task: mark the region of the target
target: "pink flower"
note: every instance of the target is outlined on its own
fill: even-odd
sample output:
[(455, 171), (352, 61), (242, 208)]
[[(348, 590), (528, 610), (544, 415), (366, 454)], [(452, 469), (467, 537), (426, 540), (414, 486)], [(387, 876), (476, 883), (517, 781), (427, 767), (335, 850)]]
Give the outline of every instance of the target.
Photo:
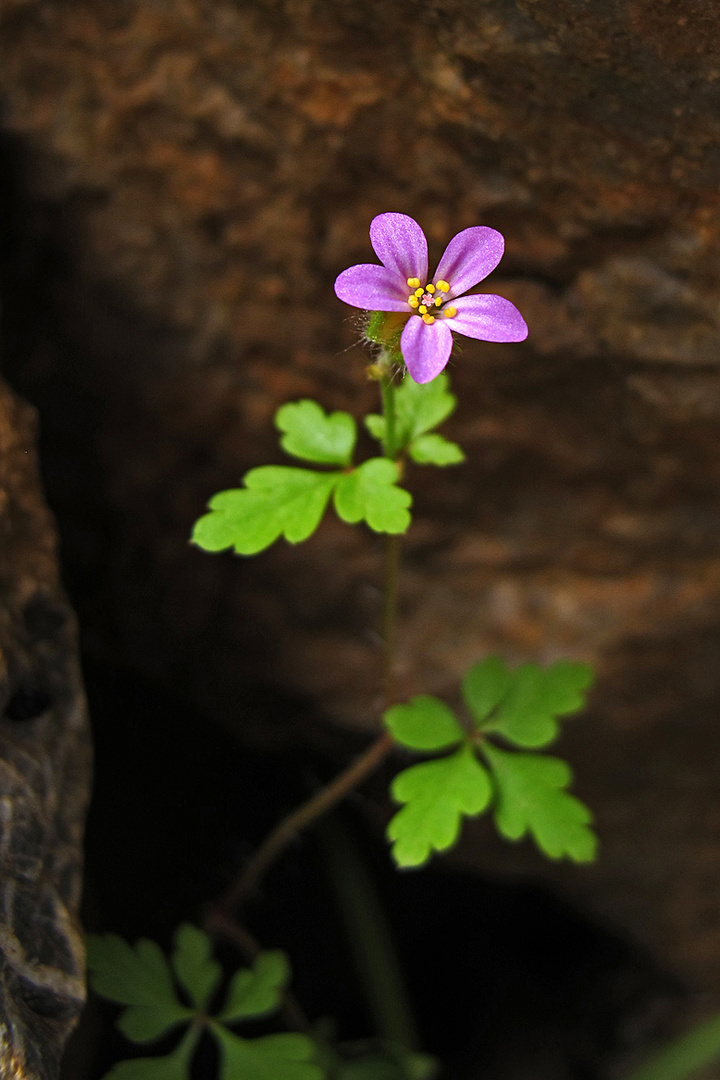
[(373, 311), (405, 312), (410, 316), (402, 332), (401, 351), (410, 375), (418, 383), (428, 383), (446, 367), (453, 346), (452, 331), (477, 339), (498, 342), (517, 342), (527, 338), (528, 328), (521, 314), (511, 302), (497, 295), (487, 294), (463, 295), (492, 272), (499, 263), (504, 251), (504, 238), (497, 230), (482, 226), (467, 228), (456, 235), (449, 243), (432, 278), (428, 280), (428, 251), (426, 238), (420, 226), (409, 216), (397, 213), (385, 213), (373, 218), (370, 229), (371, 244), (382, 265), (366, 264), (352, 266), (339, 275), (335, 283), (336, 296), (350, 305)]

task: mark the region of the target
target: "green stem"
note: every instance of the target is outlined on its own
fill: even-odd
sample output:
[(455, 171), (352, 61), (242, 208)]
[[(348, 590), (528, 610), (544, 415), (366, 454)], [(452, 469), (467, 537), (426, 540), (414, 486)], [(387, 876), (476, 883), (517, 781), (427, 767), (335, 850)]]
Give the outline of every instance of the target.
[(393, 703), (393, 693), (396, 621), (400, 571), (401, 535), (389, 535), (386, 540), (385, 561), (385, 583), (382, 620), (383, 654), (383, 694), (386, 707)]
[[(384, 645), (383, 678), (384, 697), (386, 705), (391, 705), (393, 697), (393, 669), (395, 645), (395, 630), (399, 585), (401, 537), (397, 535), (389, 535), (386, 540), (385, 575), (382, 621), (382, 636)], [(380, 382), (383, 412), (385, 421), (384, 455), (396, 462), (398, 457), (397, 438), (397, 423), (395, 393), (395, 386), (392, 380), (392, 356), (386, 349), (381, 356), (379, 361), (383, 370)]]
[(383, 411), (385, 419), (384, 456), (395, 461), (397, 456), (396, 447), (396, 419), (395, 396), (395, 387), (390, 374), (383, 373), (380, 380)]
[[(257, 888), (265, 873), (286, 847), (298, 834), (339, 802), (381, 764), (393, 747), (393, 740), (387, 732), (383, 732), (368, 749), (330, 783), (280, 822), (266, 838), (219, 900), (215, 909), (229, 919), (237, 907)], [(382, 632), (384, 643), (384, 697), (386, 706), (392, 703), (392, 682), (394, 655), (395, 627), (399, 581), (400, 537), (390, 535), (387, 540)], [(395, 448), (396, 429), (395, 391), (389, 368), (392, 356), (386, 351), (380, 359), (384, 369), (381, 379), (382, 402), (385, 419), (384, 453), (386, 457), (396, 460), (397, 452)]]
[(419, 1049), (418, 1037), (407, 989), (395, 948), (392, 932), (376, 889), (351, 834), (336, 813), (327, 817), (318, 825), (316, 834), (322, 847), (324, 860), (346, 929), (357, 970), (372, 1014), (377, 1035), (411, 1050)]

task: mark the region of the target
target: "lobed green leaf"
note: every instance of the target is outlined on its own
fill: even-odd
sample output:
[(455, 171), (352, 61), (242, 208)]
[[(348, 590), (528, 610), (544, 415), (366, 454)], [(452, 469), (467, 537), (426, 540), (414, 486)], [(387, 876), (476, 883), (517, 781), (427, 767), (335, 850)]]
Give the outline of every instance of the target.
[(565, 790), (572, 780), (571, 768), (563, 761), (555, 757), (504, 751), (485, 741), (482, 751), (491, 768), (497, 792), (494, 816), (499, 831), (509, 840), (518, 840), (530, 832), (542, 851), (551, 858), (558, 859), (566, 856), (578, 863), (592, 861), (596, 856), (597, 838), (590, 827), (592, 815), (588, 808)]
[(179, 982), (186, 991), (194, 1005), (201, 1009), (205, 1009), (222, 976), (221, 966), (212, 956), (212, 944), (207, 934), (197, 927), (189, 924), (182, 924), (175, 933), (175, 949), (172, 959), (172, 965)]
[[(429, 383), (419, 384), (407, 376), (397, 388), (395, 395), (395, 442), (400, 452), (410, 447), (410, 456), (413, 457), (413, 443), (444, 421), (455, 409), (458, 400), (449, 390), (449, 380), (446, 373), (442, 373)], [(447, 445), (443, 449), (435, 442), (422, 444), (419, 451), (418, 463), (453, 464), (463, 460), (462, 451), (456, 445), (442, 440)], [(371, 414), (365, 418), (366, 426), (372, 436), (383, 443), (385, 434), (385, 418), (377, 414)], [(452, 452), (456, 459), (440, 461), (427, 457), (423, 460), (423, 453), (448, 457)], [(455, 448), (451, 453), (449, 447)]]
[(511, 675), (502, 657), (490, 656), (470, 668), (463, 679), (462, 688), (464, 699), (472, 715), (479, 727), (484, 727), (483, 723), (498, 706), (509, 690), (511, 683)]
[(115, 934), (87, 935), (87, 963), (91, 986), (96, 993), (120, 1004), (128, 1006), (117, 1020), (117, 1026), (128, 1039), (140, 1043), (156, 1040), (178, 1024), (192, 1019), (194, 1013), (178, 1000), (167, 960), (157, 944), (146, 939), (139, 940), (134, 947)]
[(280, 441), (282, 448), (291, 455), (314, 463), (344, 466), (350, 466), (357, 437), (356, 423), (352, 416), (345, 412), (326, 413), (318, 403), (312, 400), (306, 399), (283, 405), (275, 415), (275, 425), (283, 434)]
[(160, 948), (155, 942), (141, 938), (134, 947), (114, 933), (86, 935), (87, 964), (92, 986), (96, 993), (120, 1004), (131, 1005), (155, 1005), (165, 1003), (178, 1003), (170, 969), (166, 959)]
[(219, 1019), (225, 1022), (230, 1022), (251, 1017), (260, 1017), (275, 1011), (280, 1005), (283, 990), (290, 978), (290, 967), (285, 953), (279, 950), (272, 950), (261, 953), (257, 958), (252, 969), (240, 969), (233, 977), (229, 986), (227, 998)]
[(396, 742), (413, 749), (424, 750), (437, 750), (446, 749), (456, 745), (464, 739), (465, 733), (449, 708), (438, 699), (428, 695), (418, 695), (406, 704), (394, 705), (384, 713), (383, 720)]
[(316, 1048), (311, 1039), (302, 1034), (288, 1033), (266, 1036), (251, 1040), (244, 1039), (213, 1023), (212, 1030), (219, 1042), (221, 1051), (220, 1080), (323, 1080), (324, 1071), (310, 1061)]
[(382, 415), (376, 414), (368, 414), (365, 418), (365, 425), (370, 434), (380, 442), (384, 444), (385, 428), (385, 419)]
[(308, 538), (317, 528), (341, 474), (337, 472), (326, 473), (284, 466), (262, 466), (250, 471), (245, 477), (245, 488), (222, 491), (209, 501), (210, 512), (196, 521), (191, 540), (205, 550), (215, 552), (233, 547), (239, 555), (252, 555), (264, 550), (282, 536), (290, 543), (298, 543)]
[(335, 489), (334, 502), (339, 518), (352, 524), (364, 521), (377, 533), (397, 534), (405, 532), (409, 526), (411, 517), (408, 509), (412, 502), (411, 494), (396, 484), (399, 473), (396, 463), (385, 458), (371, 458), (351, 472), (340, 475)]
[(140, 1044), (156, 1041), (180, 1024), (187, 1023), (194, 1018), (195, 1012), (179, 1003), (161, 1005), (137, 1005), (126, 1008), (116, 1020), (116, 1026), (126, 1038), (133, 1042)]
[(545, 746), (554, 741), (560, 731), (557, 718), (577, 711), (585, 705), (585, 692), (593, 681), (593, 670), (586, 664), (560, 660), (546, 669), (532, 663), (525, 664), (510, 672), (500, 658), (490, 657), (468, 671), (463, 684), (465, 699), (480, 729), (503, 735), (510, 743), (525, 748), (535, 748)]
[(487, 806), (491, 797), (491, 786), (487, 772), (477, 759), (471, 747), (466, 745), (451, 755), (412, 766), (396, 776), (391, 786), (391, 792), (396, 801), (407, 804), (390, 820), (387, 832), (388, 838), (394, 842), (393, 856), (400, 867), (418, 866), (427, 861), (433, 851), (443, 851), (452, 846), (459, 833), (462, 817), (480, 814)]
[(198, 1030), (190, 1029), (178, 1046), (169, 1055), (147, 1058), (134, 1058), (116, 1063), (102, 1080), (189, 1080), (191, 1059), (198, 1037)]
[(465, 455), (460, 446), (454, 442), (437, 433), (429, 433), (418, 437), (410, 443), (409, 456), (416, 464), (430, 464), (442, 467), (462, 463), (465, 459)]

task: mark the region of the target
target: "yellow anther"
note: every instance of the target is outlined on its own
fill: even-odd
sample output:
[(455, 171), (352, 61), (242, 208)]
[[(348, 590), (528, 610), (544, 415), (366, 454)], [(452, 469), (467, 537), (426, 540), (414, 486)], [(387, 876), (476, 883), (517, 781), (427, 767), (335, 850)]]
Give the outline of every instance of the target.
[(437, 281), (437, 286), (442, 292), (447, 293), (450, 287), (449, 283), (444, 280)]
[(437, 308), (438, 307), (442, 304), (443, 300), (442, 296), (438, 296), (434, 298), (434, 304)]
[(419, 313), (423, 315), (423, 316), (427, 314), (427, 309), (426, 305), (420, 305), (418, 308)]
[(433, 324), (435, 320), (434, 316), (427, 314), (423, 314), (422, 319), (423, 317), (423, 322), (429, 325)]
[(436, 290), (434, 285), (429, 283), (426, 287), (426, 291), (431, 294), (435, 292)]
[(419, 278), (415, 277), (409, 277), (407, 280), (407, 285), (413, 289), (417, 288), (420, 284)]
[(444, 316), (447, 318), (451, 318), (457, 315), (457, 309), (451, 306), (444, 309)]
[(420, 288), (416, 288), (415, 290), (415, 294), (418, 298), (419, 297), (423, 296), (425, 291), (422, 287)]
[(411, 307), (415, 308), (419, 306), (419, 301), (417, 297), (413, 294), (408, 299), (408, 303)]

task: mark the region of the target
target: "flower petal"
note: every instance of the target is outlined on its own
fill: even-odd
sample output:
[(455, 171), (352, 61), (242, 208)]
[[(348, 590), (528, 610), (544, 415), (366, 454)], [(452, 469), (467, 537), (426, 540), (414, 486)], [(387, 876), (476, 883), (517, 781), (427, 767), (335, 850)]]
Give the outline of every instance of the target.
[(396, 213), (385, 213), (374, 217), (370, 227), (371, 242), (376, 254), (386, 268), (394, 273), (405, 289), (408, 277), (417, 277), (422, 285), (426, 284), (428, 269), (428, 254), (427, 243), (424, 233), (416, 221), (407, 215)]
[(409, 314), (410, 310), (407, 302), (408, 292), (407, 285), (399, 283), (397, 275), (384, 267), (373, 264), (360, 264), (351, 267), (342, 272), (335, 281), (335, 293), (342, 301), (355, 307), (373, 311), (403, 311)]
[(516, 342), (524, 340), (528, 335), (528, 327), (518, 309), (508, 300), (500, 296), (491, 294), (478, 294), (460, 297), (452, 302), (458, 314), (447, 322), (452, 330), (475, 339), (497, 342)]
[(445, 280), (451, 287), (446, 297), (452, 298), (460, 295), (477, 284), (492, 272), (501, 260), (504, 250), (504, 238), (498, 231), (488, 227), (478, 226), (464, 229), (454, 237), (447, 246), (432, 281)]
[(452, 335), (446, 321), (437, 319), (431, 324), (426, 324), (421, 317), (413, 316), (409, 320), (403, 331), (401, 339), (401, 349), (408, 371), (415, 382), (420, 384), (430, 382), (445, 368), (452, 350)]

